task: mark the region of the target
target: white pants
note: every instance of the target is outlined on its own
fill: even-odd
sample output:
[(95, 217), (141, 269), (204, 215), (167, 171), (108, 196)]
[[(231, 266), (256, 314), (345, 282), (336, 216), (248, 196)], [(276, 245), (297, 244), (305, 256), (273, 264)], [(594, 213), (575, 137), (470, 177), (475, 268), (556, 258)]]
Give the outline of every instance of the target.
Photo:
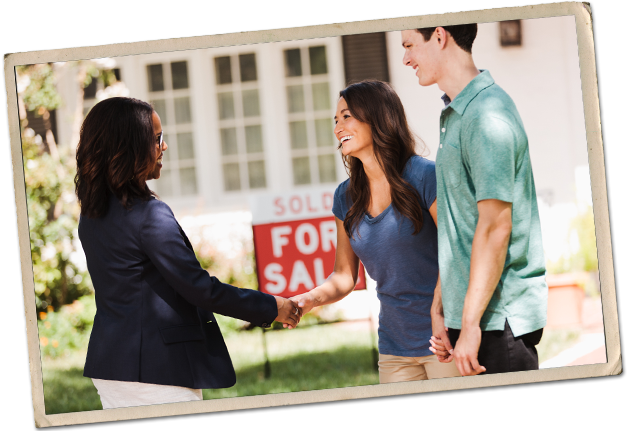
[(131, 382), (108, 380), (92, 379), (93, 383), (97, 390), (100, 397), (103, 409), (170, 403), (178, 402), (203, 400), (202, 390), (176, 386), (161, 385), (137, 382)]

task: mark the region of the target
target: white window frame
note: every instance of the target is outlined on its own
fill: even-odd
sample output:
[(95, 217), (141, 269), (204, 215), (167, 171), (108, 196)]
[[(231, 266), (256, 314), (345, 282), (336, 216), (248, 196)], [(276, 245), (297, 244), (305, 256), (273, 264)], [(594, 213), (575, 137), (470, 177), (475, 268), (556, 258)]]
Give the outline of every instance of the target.
[[(162, 123), (163, 132), (168, 149), (164, 154), (165, 161), (162, 170), (162, 175), (165, 169), (171, 171), (171, 193), (164, 195), (165, 198), (182, 197), (196, 197), (200, 194), (198, 167), (196, 161), (198, 156), (196, 147), (195, 124), (198, 120), (194, 108), (193, 85), (191, 73), (191, 60), (187, 58), (175, 58), (167, 59), (161, 58), (154, 61), (146, 61), (143, 66), (142, 73), (146, 75), (145, 88), (148, 103), (157, 100), (164, 100), (166, 107), (166, 124)], [(176, 63), (186, 61), (188, 77), (188, 88), (173, 90), (172, 85), (172, 76), (171, 63)], [(190, 101), (191, 121), (186, 124), (177, 124), (175, 116), (174, 99), (186, 96)], [(164, 86), (164, 91), (149, 91), (149, 85), (148, 66), (161, 63), (163, 72)], [(176, 136), (181, 133), (191, 133), (195, 158), (182, 160), (178, 156), (179, 147)], [(196, 187), (196, 193), (182, 194), (181, 175), (181, 170), (187, 168), (194, 168)], [(158, 194), (164, 188), (159, 181), (166, 181), (162, 178), (153, 186)]]
[[(211, 57), (211, 65), (214, 69), (214, 78), (213, 82), (215, 89), (214, 103), (216, 104), (216, 116), (218, 135), (218, 143), (220, 154), (220, 169), (223, 176), (222, 192), (226, 194), (239, 194), (268, 189), (268, 179), (265, 150), (267, 144), (264, 138), (264, 119), (260, 80), (259, 55), (256, 51), (250, 49), (217, 54)], [(246, 149), (245, 127), (259, 124), (262, 130), (262, 151), (258, 153), (248, 153)], [(253, 53), (255, 60), (257, 77), (255, 81), (241, 82), (239, 56)], [(249, 117), (244, 116), (244, 109), (242, 95), (245, 90), (258, 90), (260, 115)], [(265, 172), (265, 187), (250, 188), (250, 178), (248, 170), (248, 162), (263, 161)], [(237, 163), (239, 167), (240, 181), (240, 190), (227, 190), (224, 181), (224, 163)], [(234, 118), (228, 119), (219, 119), (218, 93), (232, 92), (234, 102)], [(232, 83), (220, 84), (216, 80), (215, 58), (230, 57)], [(236, 128), (236, 134), (237, 154), (226, 155), (222, 154), (222, 138), (220, 130), (225, 128)]]
[[(331, 147), (317, 147), (316, 142), (315, 120), (322, 118), (321, 111), (313, 111), (312, 92), (307, 90), (313, 84), (321, 82), (328, 82), (330, 92), (330, 108), (328, 112), (328, 116), (330, 123), (335, 115), (338, 92), (344, 88), (344, 72), (342, 54), (342, 45), (340, 37), (331, 37), (278, 43), (281, 76), (282, 80), (282, 111), (284, 115), (285, 140), (286, 144), (285, 153), (287, 155), (285, 163), (289, 174), (285, 179), (291, 187), (298, 188), (315, 187), (333, 183), (321, 183), (319, 177), (318, 156), (337, 153), (334, 157), (336, 178), (336, 184), (347, 178), (342, 159), (335, 146)], [(303, 120), (308, 123), (307, 129), (308, 149), (291, 149), (289, 122)], [(310, 75), (309, 47), (325, 46), (327, 59), (327, 75)], [(304, 91), (306, 111), (299, 113), (288, 113), (287, 86), (302, 84), (307, 89)], [(284, 51), (297, 48), (301, 50), (301, 56), (303, 75), (296, 77), (286, 77), (285, 72)], [(309, 157), (310, 173), (310, 183), (297, 185), (294, 181), (292, 157), (305, 156)]]

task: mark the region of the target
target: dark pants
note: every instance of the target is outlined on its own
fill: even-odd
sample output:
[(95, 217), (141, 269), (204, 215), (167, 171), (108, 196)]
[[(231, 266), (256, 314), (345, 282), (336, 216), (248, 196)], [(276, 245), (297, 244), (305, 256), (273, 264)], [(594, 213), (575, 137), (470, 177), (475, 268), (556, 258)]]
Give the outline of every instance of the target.
[[(504, 330), (500, 331), (482, 331), (482, 338), (478, 353), (478, 363), (486, 368), (485, 374), (490, 374), (519, 371), (534, 370), (539, 370), (538, 356), (536, 346), (541, 340), (543, 329), (522, 335), (518, 337), (514, 337), (507, 321)], [(449, 328), (448, 332), (451, 343), (454, 348), (460, 334), (460, 330)]]

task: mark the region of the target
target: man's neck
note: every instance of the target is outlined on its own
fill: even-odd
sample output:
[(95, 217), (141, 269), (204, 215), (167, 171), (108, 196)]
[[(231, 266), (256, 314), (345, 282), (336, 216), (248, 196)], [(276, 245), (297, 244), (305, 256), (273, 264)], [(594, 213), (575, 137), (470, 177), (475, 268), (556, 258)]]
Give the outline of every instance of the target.
[(437, 83), (439, 87), (452, 101), (480, 72), (475, 65), (471, 56), (463, 51), (453, 55), (445, 62), (441, 76)]

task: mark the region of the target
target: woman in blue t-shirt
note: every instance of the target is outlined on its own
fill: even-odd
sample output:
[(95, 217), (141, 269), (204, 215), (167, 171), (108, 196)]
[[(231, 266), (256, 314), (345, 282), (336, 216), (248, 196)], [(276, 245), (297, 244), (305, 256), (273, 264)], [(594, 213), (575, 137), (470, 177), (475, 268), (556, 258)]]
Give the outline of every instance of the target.
[(304, 314), (317, 306), (333, 303), (347, 296), (355, 288), (360, 260), (377, 284), (377, 294), (381, 304), (379, 320), (379, 375), (381, 383), (459, 376), (454, 363), (448, 358), (449, 352), (437, 350), (432, 337), (440, 339), (447, 349), (451, 349), (444, 324), (440, 288), (436, 223), (436, 179), (434, 163), (415, 154), (415, 138), (408, 126), (403, 106), (397, 94), (388, 84), (378, 81), (363, 81), (349, 86), (341, 92), (335, 117), (335, 134), (350, 178), (339, 185), (335, 192), (333, 207), (337, 228), (337, 245), (334, 271), (324, 283), (307, 293), (295, 297)]

